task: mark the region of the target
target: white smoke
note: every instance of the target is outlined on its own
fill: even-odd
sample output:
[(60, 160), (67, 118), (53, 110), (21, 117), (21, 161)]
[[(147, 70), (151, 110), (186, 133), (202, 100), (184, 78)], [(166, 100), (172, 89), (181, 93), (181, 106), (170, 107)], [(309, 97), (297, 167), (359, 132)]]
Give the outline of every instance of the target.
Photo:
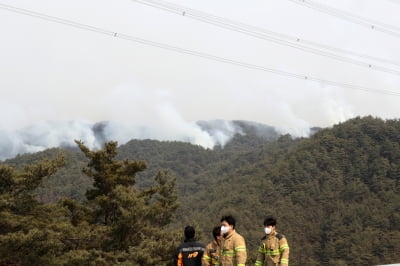
[[(39, 152), (49, 148), (70, 146), (76, 148), (75, 140), (81, 140), (91, 149), (99, 149), (107, 141), (117, 141), (120, 146), (133, 139), (153, 139), (163, 141), (182, 141), (208, 148), (212, 148), (217, 145), (223, 146), (237, 134), (246, 135), (243, 124), (228, 120), (217, 120), (193, 122), (185, 119), (174, 103), (174, 95), (165, 90), (150, 90), (140, 89), (144, 86), (135, 85), (122, 85), (106, 93), (94, 103), (93, 110), (88, 109), (87, 111), (100, 112), (100, 116), (107, 118), (102, 122), (94, 122), (82, 119), (60, 120), (49, 119), (37, 122), (27, 127), (12, 129), (5, 129), (0, 127), (0, 160), (12, 158), (19, 154)], [(289, 133), (293, 136), (305, 136), (309, 134), (308, 124), (302, 121), (289, 106), (279, 103), (279, 115), (285, 117), (290, 117), (290, 127), (282, 127), (288, 124), (277, 119), (277, 130), (261, 124), (245, 122), (245, 126), (250, 127), (257, 135), (265, 136), (277, 131), (283, 134)], [(28, 113), (20, 111), (20, 117), (14, 120), (10, 117), (9, 121), (2, 121), (4, 125), (9, 125), (18, 121)], [(296, 130), (292, 128), (302, 128), (305, 130)], [(54, 111), (53, 117), (59, 113)], [(271, 110), (276, 107), (272, 106)]]
[[(267, 97), (246, 98), (246, 95), (238, 95), (236, 100), (229, 98), (236, 106), (240, 106), (240, 101), (244, 102), (248, 100), (252, 102), (251, 108), (237, 108), (239, 113), (245, 111), (267, 117), (276, 128), (253, 122), (241, 122), (221, 119), (193, 122), (184, 117), (185, 112), (178, 110), (177, 95), (165, 90), (149, 89), (141, 84), (125, 84), (108, 91), (86, 106), (84, 113), (93, 113), (102, 118), (103, 122), (94, 122), (90, 120), (80, 119), (75, 115), (70, 118), (65, 119), (60, 115), (67, 112), (56, 109), (57, 105), (51, 105), (53, 112), (48, 112), (46, 116), (41, 111), (35, 116), (47, 118), (43, 121), (33, 122), (30, 126), (21, 128), (16, 127), (19, 121), (24, 123), (31, 114), (28, 109), (18, 109), (16, 104), (6, 106), (9, 114), (15, 112), (16, 116), (9, 117), (3, 116), (0, 122), (0, 160), (12, 158), (19, 154), (39, 152), (49, 148), (70, 146), (77, 147), (73, 140), (82, 140), (90, 149), (99, 149), (107, 141), (117, 141), (120, 146), (133, 139), (153, 139), (163, 141), (182, 141), (208, 148), (212, 148), (217, 145), (223, 146), (237, 134), (246, 135), (249, 129), (254, 134), (272, 139), (278, 135), (288, 133), (294, 137), (309, 137), (311, 125), (304, 118), (315, 113), (315, 108), (325, 111), (324, 117), (337, 117), (340, 113), (343, 119), (349, 115), (347, 108), (341, 111), (340, 107), (347, 104), (338, 103), (330, 98), (331, 92), (324, 95), (323, 100), (305, 108), (303, 102), (308, 100), (308, 94), (303, 97), (295, 96), (298, 106), (290, 103), (289, 95), (283, 100), (278, 93), (271, 94)], [(199, 107), (205, 110), (212, 107), (208, 105)], [(316, 93), (320, 88), (316, 85), (314, 89)], [(26, 107), (28, 103), (20, 106)], [(202, 109), (198, 111), (203, 113)]]
[(70, 146), (76, 148), (75, 140), (82, 140), (90, 149), (99, 149), (107, 141), (116, 141), (121, 145), (133, 139), (154, 139), (164, 141), (180, 141), (187, 142), (207, 148), (212, 148), (216, 145), (224, 146), (236, 133), (243, 134), (240, 128), (230, 121), (218, 120), (200, 124), (195, 122), (187, 121), (176, 108), (174, 104), (174, 96), (165, 90), (147, 90), (136, 84), (120, 85), (104, 94), (91, 105), (93, 109), (87, 108), (87, 112), (100, 112), (99, 116), (104, 117), (106, 121), (96, 122), (80, 119), (64, 120), (55, 118), (61, 111), (53, 110), (44, 121), (33, 122), (30, 126), (20, 128), (16, 127), (17, 121), (24, 121), (23, 117), (29, 117), (28, 110), (14, 107), (18, 105), (10, 105), (7, 109), (12, 111), (19, 117), (2, 117), (0, 129), (0, 160), (11, 158), (19, 154), (39, 152), (49, 148)]
[(163, 123), (165, 127), (153, 126), (139, 126), (115, 121), (95, 123), (84, 121), (66, 121), (62, 122), (48, 121), (43, 122), (20, 129), (12, 131), (0, 130), (0, 160), (12, 158), (19, 154), (39, 152), (49, 148), (57, 147), (76, 146), (73, 140), (81, 140), (91, 149), (99, 149), (105, 141), (116, 141), (121, 145), (132, 139), (151, 139), (189, 142), (193, 144), (202, 146), (205, 148), (212, 148), (216, 145), (223, 145), (232, 138), (233, 134), (240, 133), (234, 125), (229, 121), (221, 121), (217, 128), (209, 131), (202, 129), (198, 124), (184, 121), (181, 117), (177, 115), (171, 107), (166, 106), (162, 108), (166, 119)]
[(91, 129), (92, 125), (88, 122), (82, 121), (74, 121), (62, 122), (46, 121), (20, 129), (12, 131), (0, 130), (0, 160), (2, 160), (13, 157), (19, 154), (28, 153), (32, 153), (44, 150), (48, 148), (75, 145), (73, 140), (79, 139), (85, 142), (90, 147), (96, 147), (96, 140)]

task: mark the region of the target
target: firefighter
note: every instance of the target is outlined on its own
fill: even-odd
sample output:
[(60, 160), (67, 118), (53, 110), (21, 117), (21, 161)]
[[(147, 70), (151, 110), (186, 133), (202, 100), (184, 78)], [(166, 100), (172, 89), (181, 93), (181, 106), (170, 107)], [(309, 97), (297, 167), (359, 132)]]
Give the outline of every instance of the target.
[(223, 236), (222, 243), (221, 241), (220, 262), (221, 266), (244, 266), (246, 262), (247, 256), (246, 246), (244, 238), (239, 234), (235, 230), (235, 226), (236, 222), (233, 216), (229, 215), (230, 216), (223, 216), (221, 219), (221, 232)]
[(212, 232), (214, 240), (207, 245), (202, 259), (202, 266), (205, 266), (220, 265), (219, 261), (220, 259), (220, 250), (222, 238), (223, 238), (221, 234), (221, 226), (217, 226), (213, 228), (213, 232)]
[(186, 226), (184, 231), (185, 239), (183, 243), (177, 248), (174, 259), (174, 266), (201, 266), (201, 262), (205, 247), (203, 244), (196, 242), (195, 237), (195, 229), (191, 226)]
[(254, 266), (288, 266), (289, 262), (289, 246), (286, 237), (276, 231), (276, 226), (277, 222), (274, 217), (267, 217), (264, 221), (264, 231), (266, 235), (262, 239), (262, 245), (259, 247), (257, 259)]

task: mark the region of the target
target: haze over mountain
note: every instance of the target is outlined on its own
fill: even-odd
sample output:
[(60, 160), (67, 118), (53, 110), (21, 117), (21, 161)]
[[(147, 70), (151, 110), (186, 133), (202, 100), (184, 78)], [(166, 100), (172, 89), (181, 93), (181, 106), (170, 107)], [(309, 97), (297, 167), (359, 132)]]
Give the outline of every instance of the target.
[[(301, 1), (254, 1), (251, 5), (243, 1), (193, 1), (189, 0), (159, 1), (184, 8), (202, 16), (203, 20), (143, 4), (144, 1), (94, 1), (2, 0), (0, 24), (5, 25), (0, 40), (3, 48), (0, 52), (0, 86), (2, 94), (0, 100), (0, 148), (4, 158), (23, 152), (37, 151), (49, 146), (69, 143), (79, 137), (89, 145), (96, 145), (93, 127), (98, 121), (113, 121), (112, 136), (121, 143), (132, 137), (184, 140), (210, 147), (218, 141), (223, 142), (230, 135), (222, 134), (213, 135), (203, 131), (196, 125), (196, 121), (217, 119), (254, 121), (274, 126), (291, 135), (306, 136), (312, 126), (329, 127), (357, 116), (373, 115), (385, 119), (398, 118), (400, 43), (399, 30), (393, 35), (393, 26), (385, 33), (374, 28), (309, 8)], [(376, 22), (385, 27), (400, 24), (400, 6), (393, 1), (356, 0), (352, 1), (325, 0), (323, 5)], [(211, 21), (210, 17), (217, 17), (226, 25), (232, 22), (237, 26), (229, 29)], [(159, 45), (155, 46), (133, 41), (140, 39)], [(104, 35), (90, 27), (114, 33), (110, 35)], [(71, 23), (89, 26), (85, 28), (72, 27)]]
[[(82, 140), (88, 147), (96, 149), (100, 148), (103, 143), (110, 140), (119, 142), (119, 144), (123, 144), (132, 139), (146, 139), (182, 141), (202, 146), (206, 148), (212, 148), (216, 145), (224, 146), (235, 134), (239, 134), (243, 135), (250, 134), (274, 140), (281, 134), (285, 134), (290, 132), (256, 122), (233, 120), (235, 121), (222, 120), (200, 121), (193, 123), (184, 122), (167, 125), (165, 127), (155, 126), (141, 126), (137, 125), (111, 121), (104, 121), (95, 123), (79, 120), (73, 121), (47, 121), (29, 126), (24, 128), (12, 131), (0, 130), (0, 160), (11, 158), (19, 154), (39, 152), (48, 148), (75, 146), (74, 140)], [(307, 132), (303, 131), (303, 135), (296, 135), (296, 131), (293, 137), (308, 135), (309, 131)]]
[[(293, 138), (289, 135), (278, 136), (272, 127), (258, 127), (248, 121), (231, 121), (230, 125), (248, 135), (237, 134), (222, 148), (206, 149), (201, 146), (178, 141), (132, 140), (116, 148), (116, 142), (110, 142), (97, 151), (58, 148), (8, 159), (2, 166), (3, 179), (2, 186), (2, 243), (0, 247), (0, 264), (16, 265), (22, 256), (27, 261), (19, 265), (90, 265), (96, 258), (103, 261), (102, 265), (117, 265), (123, 260), (131, 262), (143, 254), (154, 260), (153, 254), (172, 254), (181, 241), (182, 229), (188, 224), (195, 225), (201, 242), (207, 242), (211, 236), (211, 229), (218, 224), (221, 215), (232, 214), (237, 220), (237, 230), (245, 238), (248, 249), (248, 264), (254, 266), (260, 239), (264, 234), (262, 222), (266, 215), (278, 216), (280, 233), (286, 235), (290, 245), (290, 262), (292, 266), (313, 265), (378, 265), (400, 262), (400, 120), (383, 120), (369, 116), (362, 118), (358, 117), (319, 131), (307, 138)], [(141, 246), (136, 249), (120, 250), (118, 244), (126, 244), (125, 238), (105, 237), (105, 232), (122, 232), (125, 237), (127, 231), (113, 230), (106, 231), (108, 224), (93, 218), (86, 210), (98, 211), (99, 207), (92, 208), (90, 193), (102, 177), (107, 183), (101, 187), (112, 188), (112, 203), (121, 215), (117, 226), (123, 221), (127, 221), (127, 228), (132, 228), (132, 234), (146, 232), (142, 227), (148, 225), (151, 232), (162, 233), (161, 238), (146, 237), (145, 241), (158, 240), (150, 245), (155, 251), (144, 250)], [(157, 190), (156, 180), (163, 182), (171, 180), (159, 196), (153, 197), (172, 204), (149, 213), (158, 214), (168, 210), (168, 206), (179, 206), (173, 211), (167, 228), (136, 220), (153, 215), (144, 215), (138, 201), (147, 206), (148, 201), (139, 200), (138, 196)], [(58, 172), (37, 180), (35, 173), (42, 173), (51, 158), (57, 162), (67, 162)], [(130, 163), (147, 169), (127, 177), (120, 167)], [(134, 265), (171, 265), (171, 257), (167, 256), (162, 262), (141, 262)], [(198, 122), (206, 132), (219, 128), (212, 122)], [(99, 140), (105, 124), (96, 124)], [(163, 233), (176, 231), (176, 238), (166, 237)], [(126, 180), (132, 180), (126, 190), (122, 189)], [(80, 242), (71, 244), (64, 239), (76, 239)], [(115, 245), (108, 245), (108, 239), (116, 240)], [(33, 169), (31, 173), (19, 172), (24, 169)], [(171, 251), (158, 252), (169, 246)], [(110, 253), (109, 246), (118, 247)], [(29, 195), (33, 201), (30, 205), (27, 201)], [(124, 191), (132, 191), (130, 198)], [(265, 132), (272, 133), (267, 140)], [(138, 246), (133, 243), (129, 246), (133, 248)], [(218, 132), (224, 132), (222, 125)], [(261, 130), (263, 137), (257, 137)], [(147, 193), (138, 193), (142, 189)]]

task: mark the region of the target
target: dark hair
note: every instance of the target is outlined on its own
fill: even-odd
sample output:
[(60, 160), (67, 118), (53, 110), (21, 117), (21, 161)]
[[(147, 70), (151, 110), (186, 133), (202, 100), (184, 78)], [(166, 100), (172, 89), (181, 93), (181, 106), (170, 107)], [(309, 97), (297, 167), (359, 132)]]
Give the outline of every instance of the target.
[(277, 222), (277, 221), (274, 217), (270, 216), (268, 218), (267, 216), (264, 220), (264, 226), (276, 226)]
[(215, 226), (217, 227), (214, 227), (212, 233), (215, 240), (216, 238), (216, 237), (221, 235), (221, 227), (219, 226)]
[(233, 226), (233, 230), (235, 227), (236, 221), (234, 217), (230, 215), (226, 215), (228, 216), (224, 216), (221, 218), (221, 222), (226, 221), (228, 224)]
[(186, 239), (190, 239), (194, 238), (195, 234), (195, 230), (194, 227), (190, 226), (186, 226), (184, 231), (185, 237)]

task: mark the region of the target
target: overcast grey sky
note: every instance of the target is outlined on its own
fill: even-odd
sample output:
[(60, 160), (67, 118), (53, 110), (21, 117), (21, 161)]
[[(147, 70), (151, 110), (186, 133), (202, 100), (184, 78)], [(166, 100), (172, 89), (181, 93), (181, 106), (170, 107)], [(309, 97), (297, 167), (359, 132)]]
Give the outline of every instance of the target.
[[(400, 75), (384, 72), (311, 53), (216, 26), (129, 0), (34, 0), (0, 0), (0, 4), (25, 9), (123, 34), (265, 68), (383, 91), (398, 93), (394, 95), (370, 91), (364, 91), (307, 80), (298, 79), (158, 48), (0, 9), (0, 74), (0, 112), (0, 130), (11, 132), (30, 125), (56, 121), (85, 121), (89, 123), (106, 120), (118, 121), (127, 125), (137, 125), (157, 128), (171, 138), (198, 120), (249, 120), (278, 127), (284, 132), (305, 136), (312, 125), (326, 127), (356, 116), (372, 115), (382, 118), (399, 118), (400, 86)], [(287, 0), (254, 0), (250, 1), (226, 0), (168, 0), (172, 3), (278, 33), (371, 56), (393, 61), (392, 64), (365, 58), (355, 58), (346, 53), (341, 56), (400, 72), (400, 32), (395, 29), (389, 34), (344, 19), (340, 16), (332, 16)], [(314, 0), (346, 12), (400, 28), (400, 0)]]

